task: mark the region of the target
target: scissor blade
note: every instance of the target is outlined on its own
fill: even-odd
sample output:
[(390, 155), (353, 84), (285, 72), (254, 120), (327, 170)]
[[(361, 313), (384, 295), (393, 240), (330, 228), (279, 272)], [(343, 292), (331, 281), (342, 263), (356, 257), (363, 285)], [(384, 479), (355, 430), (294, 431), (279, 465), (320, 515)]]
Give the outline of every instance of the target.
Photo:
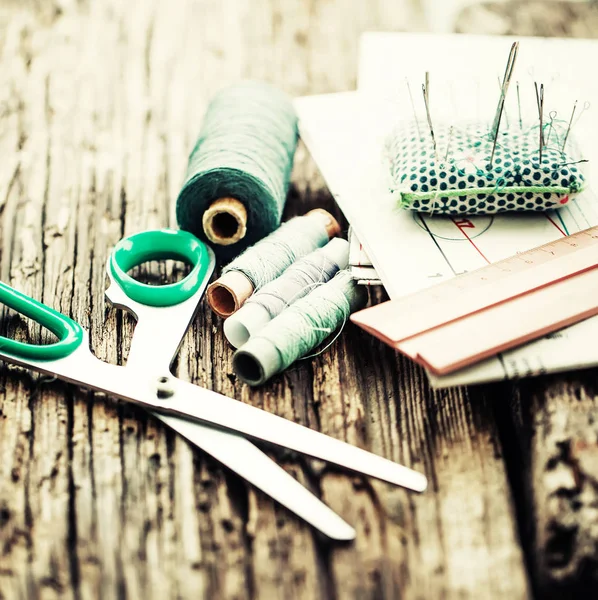
[(338, 515), (248, 440), (237, 435), (182, 419), (156, 414), (161, 420), (195, 445), (203, 450), (246, 480), (332, 539), (342, 541), (349, 541), (355, 539), (356, 531)]
[[(329, 537), (340, 542), (354, 539), (356, 531), (320, 500), (248, 440), (240, 436), (198, 423), (153, 413), (160, 419), (196, 446), (201, 449)], [(131, 377), (147, 378), (147, 373), (160, 373), (169, 374), (169, 366), (195, 312), (204, 287), (190, 299), (172, 309), (141, 305), (128, 298), (122, 289), (113, 283), (106, 294), (114, 305), (128, 310), (138, 317), (130, 349), (126, 368)], [(168, 319), (163, 315), (168, 311)]]
[[(257, 408), (170, 376), (146, 379), (132, 377), (128, 369), (102, 362), (93, 356), (87, 347), (83, 346), (65, 359), (53, 361), (30, 360), (16, 357), (0, 350), (0, 358), (59, 377), (80, 385), (107, 393), (120, 399), (130, 401), (150, 410), (184, 419), (199, 421), (297, 451), (418, 492), (424, 491), (427, 486), (427, 481), (424, 475), (401, 465)], [(160, 385), (168, 386), (168, 393), (164, 394), (164, 387), (160, 390)]]
[(185, 418), (196, 419), (280, 446), (288, 448), (388, 482), (421, 492), (427, 487), (427, 481), (424, 475), (394, 462), (265, 411), (219, 394), (180, 380), (173, 380), (173, 394), (169, 399), (154, 400), (152, 408), (163, 413), (174, 413)]

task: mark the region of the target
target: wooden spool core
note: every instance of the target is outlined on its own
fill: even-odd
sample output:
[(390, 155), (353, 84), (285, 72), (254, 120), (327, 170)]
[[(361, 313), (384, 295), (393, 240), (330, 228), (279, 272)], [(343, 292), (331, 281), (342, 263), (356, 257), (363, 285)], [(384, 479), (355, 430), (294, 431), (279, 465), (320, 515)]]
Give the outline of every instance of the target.
[(205, 212), (202, 219), (202, 224), (205, 235), (212, 243), (224, 246), (233, 244), (239, 241), (245, 237), (247, 229), (247, 212), (245, 207), (242, 202), (235, 198), (226, 197), (215, 200)]

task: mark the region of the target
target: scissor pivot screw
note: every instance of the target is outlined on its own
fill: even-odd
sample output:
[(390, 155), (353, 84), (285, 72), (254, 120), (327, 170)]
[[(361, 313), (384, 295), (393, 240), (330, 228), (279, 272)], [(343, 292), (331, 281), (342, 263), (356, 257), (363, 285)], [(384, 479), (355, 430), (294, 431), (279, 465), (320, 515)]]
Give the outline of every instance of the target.
[(161, 399), (165, 399), (170, 397), (174, 395), (174, 391), (170, 385), (170, 378), (166, 376), (162, 376), (158, 378), (157, 397)]

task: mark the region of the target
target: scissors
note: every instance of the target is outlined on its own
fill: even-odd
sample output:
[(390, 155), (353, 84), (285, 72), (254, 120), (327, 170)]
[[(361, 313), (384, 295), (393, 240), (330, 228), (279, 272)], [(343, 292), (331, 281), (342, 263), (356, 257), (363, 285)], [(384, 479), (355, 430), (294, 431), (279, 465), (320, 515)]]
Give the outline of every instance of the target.
[[(107, 261), (107, 274), (111, 282), (105, 294), (113, 306), (130, 312), (137, 319), (126, 366), (108, 364), (91, 353), (88, 333), (72, 319), (0, 282), (0, 302), (37, 322), (57, 336), (58, 342), (43, 345), (31, 344), (0, 336), (0, 359), (46, 374), (145, 408), (197, 447), (203, 450), (332, 539), (347, 541), (354, 539), (356, 530), (246, 438), (252, 438), (294, 450), (415, 491), (423, 491), (428, 483), (424, 475), (386, 459), (273, 414), (177, 378), (170, 371), (184, 336), (194, 317), (215, 265), (214, 255), (210, 248), (186, 231), (163, 229), (134, 234), (117, 243)], [(190, 271), (182, 281), (159, 286), (142, 283), (128, 275), (128, 271), (148, 260), (182, 260), (190, 266)]]

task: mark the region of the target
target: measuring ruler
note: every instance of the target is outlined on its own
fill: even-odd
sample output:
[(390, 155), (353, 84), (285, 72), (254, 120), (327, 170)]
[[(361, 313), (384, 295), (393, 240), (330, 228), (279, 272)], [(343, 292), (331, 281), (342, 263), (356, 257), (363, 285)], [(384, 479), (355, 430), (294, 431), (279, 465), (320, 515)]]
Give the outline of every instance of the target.
[(399, 350), (437, 375), (446, 375), (503, 351), (598, 314), (598, 227), (593, 227), (460, 276), (400, 299), (387, 302), (355, 313), (351, 320), (386, 343)]

